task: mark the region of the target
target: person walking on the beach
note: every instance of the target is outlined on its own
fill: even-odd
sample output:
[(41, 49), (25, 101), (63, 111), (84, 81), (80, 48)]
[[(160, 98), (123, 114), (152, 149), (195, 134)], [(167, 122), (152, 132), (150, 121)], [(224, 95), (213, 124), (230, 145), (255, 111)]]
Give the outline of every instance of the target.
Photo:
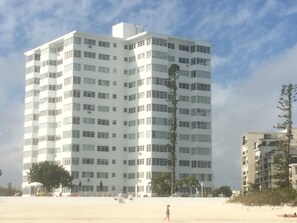
[(167, 219), (168, 223), (170, 220), (170, 210), (169, 209), (170, 205), (168, 203), (166, 210), (166, 216), (163, 220), (163, 221)]

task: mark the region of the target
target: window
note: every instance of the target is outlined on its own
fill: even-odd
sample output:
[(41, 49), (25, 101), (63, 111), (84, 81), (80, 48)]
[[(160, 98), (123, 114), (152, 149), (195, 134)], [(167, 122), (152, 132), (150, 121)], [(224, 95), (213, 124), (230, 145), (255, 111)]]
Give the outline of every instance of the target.
[(89, 91), (83, 91), (83, 96), (86, 97), (90, 97), (95, 98), (95, 92)]
[(187, 83), (179, 83), (179, 88), (182, 89), (189, 89), (189, 84)]
[[(77, 64), (77, 63), (75, 63), (73, 64), (73, 70), (75, 70), (75, 71), (81, 71), (81, 64)], [(66, 72), (66, 71), (64, 70)], [(65, 69), (65, 68), (64, 69)]]
[(145, 58), (145, 53), (141, 53), (137, 55), (137, 60), (140, 60)]
[(173, 43), (168, 43), (168, 48), (173, 49), (175, 49), (175, 44)]
[(195, 103), (210, 104), (211, 102), (211, 101), (210, 97), (204, 96), (191, 96), (191, 103)]
[(72, 165), (79, 165), (79, 158), (73, 157), (72, 158)]
[(82, 171), (82, 178), (94, 178), (94, 172), (90, 172)]
[(179, 121), (179, 127), (184, 127), (189, 128), (190, 127), (190, 123), (185, 121)]
[(98, 94), (98, 98), (105, 99), (109, 99), (109, 93), (105, 93), (99, 92)]
[(95, 105), (87, 104), (83, 104), (83, 110), (91, 111), (95, 111)]
[(179, 63), (182, 63), (189, 64), (189, 58), (185, 58), (179, 57)]
[(180, 76), (189, 77), (189, 74), (190, 72), (186, 70), (180, 70), (179, 73)]
[(80, 117), (72, 117), (72, 124), (80, 124)]
[(108, 172), (97, 172), (97, 178), (106, 178), (107, 180), (108, 176)]
[(131, 114), (136, 112), (136, 108), (134, 107), (130, 108), (129, 107), (128, 113)]
[(81, 42), (81, 38), (79, 37), (74, 37), (74, 44), (79, 44), (80, 46)]
[(190, 161), (188, 160), (179, 160), (179, 166), (190, 166)]
[(73, 56), (73, 50), (71, 50), (64, 53), (64, 58), (67, 59), (74, 57)]
[(83, 137), (95, 138), (94, 137), (95, 133), (92, 131), (83, 131)]
[(109, 146), (98, 145), (97, 147), (97, 151), (102, 152), (109, 152)]
[(96, 81), (96, 79), (92, 78), (83, 78), (84, 85), (85, 84), (95, 85)]
[(94, 158), (82, 158), (82, 164), (94, 164)]
[(211, 129), (211, 123), (209, 122), (192, 122), (191, 124), (191, 128), (194, 129)]
[(183, 45), (179, 45), (179, 50), (185, 51), (189, 51), (189, 46)]
[(110, 48), (110, 42), (100, 41), (98, 41), (98, 46), (103, 47)]
[(195, 134), (193, 135), (191, 135), (191, 141), (194, 142), (211, 142), (211, 135)]
[(98, 54), (98, 59), (103, 60), (110, 60), (110, 55), (102, 54)]
[(79, 58), (81, 58), (81, 51), (78, 50), (74, 50), (74, 57)]
[(145, 44), (145, 40), (142, 40), (137, 43), (138, 47), (144, 46)]
[(97, 138), (109, 138), (109, 133), (107, 132), (98, 132), (97, 134)]
[(86, 124), (95, 124), (95, 118), (88, 118), (84, 117), (83, 119), (83, 123)]
[(209, 54), (210, 54), (210, 47), (198, 45), (194, 45), (196, 46), (191, 46), (191, 53), (196, 52), (204, 53)]
[(190, 148), (188, 147), (179, 147), (179, 152), (182, 153), (189, 154), (190, 152)]
[(96, 40), (90, 39), (85, 38), (84, 40), (84, 44), (91, 45), (95, 46), (96, 44)]
[(190, 111), (190, 109), (183, 108), (179, 108), (179, 114), (189, 115)]
[(136, 164), (135, 160), (128, 160), (128, 166), (134, 166)]
[(156, 51), (152, 51), (152, 58), (155, 58), (167, 60), (168, 59), (167, 56), (167, 52)]
[(98, 106), (97, 109), (99, 112), (109, 112), (109, 107), (107, 106)]
[(199, 58), (192, 58), (191, 61), (191, 65), (196, 65), (194, 64), (205, 66), (210, 66), (210, 61), (209, 59)]
[(168, 61), (171, 62), (175, 62), (175, 56), (172, 56), (168, 55)]
[(166, 39), (156, 38), (157, 37), (152, 37), (152, 44), (155, 45), (163, 46), (167, 47), (167, 40)]
[(85, 50), (84, 55), (84, 57), (87, 58), (94, 58), (92, 59), (96, 58), (96, 54), (92, 52), (86, 52)]
[(190, 97), (189, 96), (179, 95), (179, 101), (182, 102), (189, 102), (190, 101)]
[(110, 73), (110, 68), (106, 67), (103, 67), (99, 66), (98, 68), (98, 72), (103, 73)]
[(195, 90), (206, 91), (211, 91), (211, 87), (210, 84), (195, 83), (194, 83), (192, 84), (191, 85), (191, 90)]
[(168, 69), (166, 65), (156, 64), (152, 64), (152, 70), (155, 71), (167, 73), (168, 71)]
[(134, 120), (132, 120), (128, 122), (128, 126), (130, 127), (131, 126), (135, 126), (136, 125), (136, 121)]
[(132, 88), (136, 86), (136, 81), (132, 81), (134, 82), (130, 82), (128, 85), (129, 88)]
[(92, 65), (90, 65), (84, 64), (84, 70), (86, 71), (90, 71), (95, 72), (96, 70), (96, 66)]
[(136, 48), (136, 43), (131, 44), (129, 46), (129, 50), (133, 50), (132, 49)]
[(210, 117), (211, 115), (211, 111), (208, 109), (200, 109), (196, 108), (198, 109), (191, 109), (191, 115), (194, 116), (201, 116)]
[(109, 120), (107, 119), (98, 119), (97, 122), (98, 125), (109, 125)]
[(109, 164), (109, 160), (107, 159), (97, 159), (97, 165), (108, 165)]
[(133, 62), (136, 61), (136, 57), (135, 56), (131, 56), (130, 58), (129, 56), (129, 62)]
[(103, 86), (110, 86), (110, 81), (106, 80), (103, 80), (99, 79), (98, 81), (98, 85)]
[(73, 76), (73, 83), (76, 84), (81, 84), (81, 77)]
[(129, 101), (132, 101), (136, 99), (136, 94), (133, 94), (129, 95)]

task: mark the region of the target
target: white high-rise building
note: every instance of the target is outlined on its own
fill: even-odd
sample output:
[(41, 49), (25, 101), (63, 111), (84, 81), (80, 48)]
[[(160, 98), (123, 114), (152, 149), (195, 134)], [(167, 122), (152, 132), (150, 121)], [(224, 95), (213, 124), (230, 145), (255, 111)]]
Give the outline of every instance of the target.
[(33, 163), (49, 161), (62, 165), (72, 174), (75, 187), (71, 189), (63, 188), (64, 193), (80, 192), (90, 195), (99, 195), (102, 191), (106, 195), (113, 195), (124, 192), (138, 196), (151, 196), (150, 181), (151, 177), (161, 172), (170, 172), (167, 165), (171, 106), (169, 99), (168, 89), (164, 84), (168, 76), (168, 69), (171, 64), (178, 64), (180, 68), (178, 83), (178, 102), (177, 155), (176, 178), (180, 179), (192, 175), (202, 182), (204, 192), (211, 193), (213, 176), (212, 170), (211, 117), (211, 104), (210, 43), (183, 39), (176, 37), (143, 31), (140, 25), (121, 23), (113, 26), (112, 37), (74, 31), (25, 53), (26, 59), (26, 79), (24, 151), (23, 166), (23, 195), (30, 193), (25, 187), (27, 180), (27, 174)]

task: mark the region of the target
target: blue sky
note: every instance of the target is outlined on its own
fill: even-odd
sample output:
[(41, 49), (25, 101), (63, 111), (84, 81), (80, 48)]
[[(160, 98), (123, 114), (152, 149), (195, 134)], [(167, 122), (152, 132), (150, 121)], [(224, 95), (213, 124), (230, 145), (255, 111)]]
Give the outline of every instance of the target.
[[(247, 132), (274, 131), (272, 127), (279, 121), (277, 117), (279, 112), (276, 108), (282, 84), (297, 83), (297, 1), (293, 0), (162, 0), (97, 0), (89, 1), (53, 0), (49, 1), (33, 0), (28, 1), (16, 0), (0, 0), (0, 118), (0, 167), (4, 173), (0, 180), (0, 185), (6, 185), (10, 182), (18, 188), (21, 183), (23, 127), (24, 89), (24, 52), (74, 30), (106, 35), (111, 35), (111, 26), (119, 22), (135, 23), (143, 26), (146, 31), (162, 33), (190, 39), (203, 40), (213, 44), (212, 56), (213, 150), (213, 165), (215, 186), (228, 185), (235, 189), (240, 188), (240, 137)], [(297, 113), (295, 108), (295, 124)]]

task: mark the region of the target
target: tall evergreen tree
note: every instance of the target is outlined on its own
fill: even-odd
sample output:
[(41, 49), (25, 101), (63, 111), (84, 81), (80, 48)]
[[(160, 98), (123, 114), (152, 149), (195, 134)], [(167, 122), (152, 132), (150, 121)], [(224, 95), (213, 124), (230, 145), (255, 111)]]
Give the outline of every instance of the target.
[(169, 91), (171, 106), (172, 116), (170, 120), (170, 124), (171, 124), (169, 132), (169, 136), (170, 142), (168, 145), (168, 150), (169, 156), (168, 165), (171, 171), (171, 194), (175, 193), (174, 192), (174, 185), (176, 178), (176, 155), (177, 133), (177, 102), (178, 104), (177, 95), (177, 82), (179, 70), (179, 66), (176, 64), (172, 64), (169, 69), (168, 72), (168, 77), (166, 83), (167, 88), (168, 87)]
[(281, 91), (281, 95), (279, 99), (277, 108), (282, 111), (282, 114), (278, 116), (283, 121), (277, 124), (276, 128), (281, 130), (285, 130), (285, 134), (281, 136), (278, 141), (278, 145), (274, 156), (275, 169), (276, 173), (272, 176), (276, 181), (276, 185), (281, 188), (287, 188), (287, 189), (291, 188), (290, 173), (289, 169), (291, 154), (292, 127), (292, 104), (294, 100), (295, 102), (296, 96), (297, 86), (292, 84), (283, 85)]

